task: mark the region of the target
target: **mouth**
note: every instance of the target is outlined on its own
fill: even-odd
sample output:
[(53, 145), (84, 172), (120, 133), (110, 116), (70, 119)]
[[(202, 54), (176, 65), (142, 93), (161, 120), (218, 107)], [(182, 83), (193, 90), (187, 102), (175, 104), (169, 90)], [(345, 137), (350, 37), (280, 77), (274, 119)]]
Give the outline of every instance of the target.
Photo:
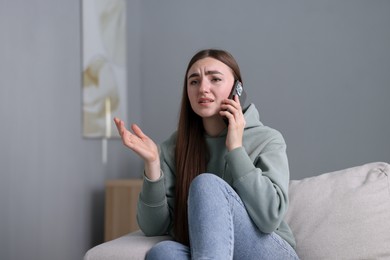
[(214, 100), (210, 98), (200, 98), (198, 101), (199, 104), (205, 104), (214, 102)]

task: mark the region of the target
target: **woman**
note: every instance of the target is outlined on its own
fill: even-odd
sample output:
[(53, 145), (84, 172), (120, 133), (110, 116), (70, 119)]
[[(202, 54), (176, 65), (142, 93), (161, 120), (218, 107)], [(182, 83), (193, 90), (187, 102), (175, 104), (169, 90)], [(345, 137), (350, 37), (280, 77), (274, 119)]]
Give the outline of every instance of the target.
[(138, 154), (144, 161), (145, 167), (143, 188), (139, 198), (137, 218), (141, 230), (148, 236), (162, 235), (169, 233), (176, 240), (157, 243), (148, 253), (146, 259), (298, 259), (293, 248), (295, 244), (293, 236), (288, 226), (283, 220), (288, 204), (288, 194), (289, 172), (285, 141), (279, 132), (263, 125), (259, 120), (258, 112), (253, 103), (243, 109), (237, 96), (232, 99), (227, 99), (235, 81), (242, 81), (239, 68), (233, 57), (227, 52), (222, 50), (209, 49), (198, 52), (191, 60), (186, 70), (180, 114), (177, 131), (159, 147), (135, 125), (131, 126), (133, 133), (126, 129), (122, 120), (114, 119), (124, 144)]

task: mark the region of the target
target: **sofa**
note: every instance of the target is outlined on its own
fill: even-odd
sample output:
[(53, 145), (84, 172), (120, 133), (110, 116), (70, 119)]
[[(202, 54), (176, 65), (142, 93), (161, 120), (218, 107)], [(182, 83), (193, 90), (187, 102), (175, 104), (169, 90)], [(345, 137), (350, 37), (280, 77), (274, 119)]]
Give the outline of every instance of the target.
[[(299, 180), (291, 180), (289, 187), (290, 204), (285, 219), (293, 231), (297, 244), (296, 251), (301, 259), (390, 259), (390, 164), (383, 162), (375, 162), (341, 170)], [(139, 230), (111, 241), (106, 242), (90, 249), (85, 255), (84, 260), (105, 260), (144, 259), (146, 252), (157, 242), (171, 238), (167, 236), (147, 237)]]

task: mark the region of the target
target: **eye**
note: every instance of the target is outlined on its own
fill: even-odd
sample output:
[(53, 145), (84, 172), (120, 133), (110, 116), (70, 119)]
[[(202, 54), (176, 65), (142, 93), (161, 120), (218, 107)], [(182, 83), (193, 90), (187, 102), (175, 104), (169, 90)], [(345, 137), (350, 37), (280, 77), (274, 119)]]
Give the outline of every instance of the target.
[(212, 80), (213, 82), (217, 82), (221, 81), (221, 79), (217, 77), (213, 77)]
[(199, 81), (197, 80), (190, 80), (189, 83), (189, 85), (193, 85), (194, 86), (198, 85)]

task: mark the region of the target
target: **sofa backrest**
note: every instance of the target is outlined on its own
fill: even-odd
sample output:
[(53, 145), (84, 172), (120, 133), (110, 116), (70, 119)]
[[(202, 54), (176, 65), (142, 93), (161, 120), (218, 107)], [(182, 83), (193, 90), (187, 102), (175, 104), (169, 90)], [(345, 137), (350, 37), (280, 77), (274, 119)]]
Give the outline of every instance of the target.
[(289, 194), (290, 204), (286, 219), (294, 234), (297, 244), (297, 252), (301, 259), (390, 259), (390, 164), (381, 162), (376, 162), (342, 170), (300, 180), (290, 180)]

